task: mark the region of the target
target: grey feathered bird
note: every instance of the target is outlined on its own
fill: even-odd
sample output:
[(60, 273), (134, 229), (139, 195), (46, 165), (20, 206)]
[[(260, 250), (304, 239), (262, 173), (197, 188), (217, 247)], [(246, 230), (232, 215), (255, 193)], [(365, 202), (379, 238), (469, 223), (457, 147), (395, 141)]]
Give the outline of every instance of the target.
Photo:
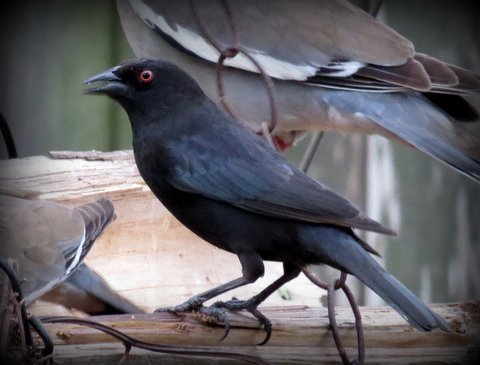
[(77, 207), (71, 208), (53, 202), (22, 199), (0, 194), (0, 256), (17, 262), (23, 294), (27, 305), (41, 297), (48, 300), (84, 311), (91, 314), (124, 313), (139, 313), (141, 310), (113, 291), (101, 277), (85, 265), (83, 261), (95, 241), (115, 217), (114, 208), (110, 200), (104, 199)]
[[(266, 73), (274, 79), (278, 124), (274, 132), (288, 144), (292, 142), (291, 137), (300, 132), (319, 130), (377, 134), (409, 144), (478, 181), (480, 177), (480, 136), (465, 128), (462, 122), (473, 121), (479, 118), (478, 113), (462, 96), (480, 93), (480, 76), (471, 72), (416, 52), (411, 42), (367, 13), (343, 0), (306, 0), (300, 1), (274, 0), (264, 1), (246, 0), (227, 2), (237, 29), (239, 43), (261, 64)], [(173, 62), (193, 76), (207, 95), (218, 103), (218, 95), (215, 77), (215, 66), (219, 53), (209, 42), (201, 26), (223, 47), (230, 46), (234, 37), (225, 8), (221, 1), (116, 0), (120, 16), (128, 40), (136, 56)], [(269, 121), (269, 109), (264, 84), (255, 67), (243, 54), (225, 62), (224, 80), (227, 102), (240, 119), (257, 123)], [(192, 8), (192, 3), (198, 16), (196, 21)]]

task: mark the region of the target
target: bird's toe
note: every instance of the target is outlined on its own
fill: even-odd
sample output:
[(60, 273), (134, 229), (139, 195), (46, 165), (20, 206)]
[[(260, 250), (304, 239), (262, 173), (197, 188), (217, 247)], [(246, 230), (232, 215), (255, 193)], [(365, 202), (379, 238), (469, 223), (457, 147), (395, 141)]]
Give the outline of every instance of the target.
[(232, 311), (238, 311), (245, 310), (252, 314), (260, 323), (263, 327), (264, 331), (266, 332), (266, 336), (264, 340), (258, 344), (259, 346), (264, 345), (268, 342), (271, 336), (272, 330), (272, 325), (269, 319), (258, 310), (257, 308), (259, 304), (255, 297), (245, 300), (239, 300), (235, 298), (225, 302), (219, 301), (215, 303), (208, 308), (214, 308), (219, 309), (223, 308)]
[(160, 312), (167, 312), (175, 314), (179, 314), (184, 313), (197, 311), (203, 308), (203, 304), (205, 300), (202, 297), (198, 296), (193, 296), (193, 297), (183, 303), (180, 304), (175, 306), (159, 308), (154, 311), (155, 313)]

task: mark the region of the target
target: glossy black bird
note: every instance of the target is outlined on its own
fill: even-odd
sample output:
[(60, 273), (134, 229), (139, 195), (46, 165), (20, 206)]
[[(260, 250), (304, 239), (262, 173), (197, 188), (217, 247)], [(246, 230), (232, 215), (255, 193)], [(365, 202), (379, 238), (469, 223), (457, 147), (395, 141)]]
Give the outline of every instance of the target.
[(374, 250), (354, 234), (352, 227), (391, 235), (392, 231), (364, 215), (352, 204), (325, 186), (315, 181), (290, 164), (261, 138), (235, 121), (219, 109), (202, 91), (196, 82), (187, 74), (174, 65), (164, 61), (138, 60), (115, 67), (89, 79), (86, 83), (105, 81), (103, 85), (87, 90), (91, 94), (106, 94), (121, 104), (128, 114), (132, 126), (134, 155), (140, 173), (152, 191), (171, 213), (197, 235), (214, 245), (237, 255), (242, 266), (242, 277), (205, 292), (174, 308), (173, 311), (201, 309), (203, 302), (232, 289), (254, 282), (264, 273), (263, 260), (281, 261), (284, 266), (284, 275), (260, 293), (246, 301), (232, 302), (232, 308), (249, 310), (255, 313), (257, 306), (280, 286), (296, 277), (304, 266), (310, 264), (326, 264), (354, 275), (372, 289), (415, 327), (427, 331), (437, 327), (448, 331), (451, 327), (396, 279), (382, 268), (370, 255)]

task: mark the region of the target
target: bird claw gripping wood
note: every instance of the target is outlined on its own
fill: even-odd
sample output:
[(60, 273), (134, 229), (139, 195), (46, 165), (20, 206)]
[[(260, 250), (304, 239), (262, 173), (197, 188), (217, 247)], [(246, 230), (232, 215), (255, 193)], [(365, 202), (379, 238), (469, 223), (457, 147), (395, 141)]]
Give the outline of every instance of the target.
[(224, 324), (224, 333), (219, 341), (223, 341), (228, 335), (230, 331), (230, 321), (227, 310), (236, 311), (246, 310), (254, 316), (262, 325), (266, 333), (266, 336), (264, 340), (258, 344), (260, 346), (266, 344), (271, 337), (272, 331), (272, 326), (270, 320), (257, 309), (258, 303), (255, 296), (247, 300), (239, 300), (235, 298), (226, 302), (219, 301), (208, 307), (203, 306), (205, 299), (201, 296), (198, 295), (191, 298), (185, 302), (175, 306), (156, 309), (155, 312), (168, 312), (177, 315), (185, 313), (193, 313), (202, 315), (203, 322), (212, 322), (211, 318), (214, 318), (215, 322)]
[(204, 322), (211, 323), (213, 317), (215, 320), (215, 322), (219, 322), (224, 324), (224, 333), (219, 341), (223, 341), (227, 337), (230, 330), (230, 322), (226, 311), (219, 308), (211, 307), (206, 307), (202, 304), (207, 300), (200, 295), (196, 295), (189, 299), (185, 302), (178, 305), (172, 307), (160, 308), (157, 309), (153, 312), (167, 312), (171, 313), (175, 315), (179, 315), (185, 313), (193, 313), (202, 315), (202, 319)]
[[(266, 336), (263, 341), (257, 344), (259, 346), (265, 345), (269, 341), (271, 337), (272, 331), (272, 325), (270, 320), (257, 309), (259, 304), (256, 300), (256, 297), (253, 297), (247, 300), (240, 300), (233, 298), (226, 302), (219, 301), (213, 304), (210, 308), (225, 309), (232, 311), (238, 311), (245, 310), (252, 314), (261, 324), (263, 328), (266, 333)], [(225, 333), (221, 340), (227, 337), (229, 331), (225, 331)]]
[(160, 308), (155, 310), (155, 312), (167, 312), (171, 313), (175, 315), (179, 315), (185, 313), (193, 313), (202, 315), (202, 319), (204, 322), (211, 323), (213, 317), (215, 320), (215, 322), (219, 322), (224, 324), (224, 333), (218, 341), (223, 341), (228, 335), (230, 331), (230, 321), (227, 314), (225, 310), (213, 306), (209, 307), (202, 306), (205, 300), (200, 296), (194, 296), (185, 302), (178, 305), (172, 307)]
[[(240, 41), (238, 33), (238, 28), (233, 16), (233, 13), (226, 0), (221, 1), (225, 12), (232, 36), (232, 41), (230, 46), (224, 46), (213, 37), (202, 21), (198, 13), (193, 0), (191, 0), (190, 5), (193, 15), (199, 29), (203, 34), (205, 38), (219, 53), (219, 57), (216, 66), (216, 77), (219, 100), (224, 110), (243, 125), (250, 129), (254, 130), (259, 135), (263, 137), (269, 145), (279, 150), (271, 135), (277, 124), (277, 111), (274, 92), (274, 85), (271, 78), (266, 72), (259, 62), (252, 56), (248, 50), (240, 45)], [(270, 123), (263, 122), (260, 128), (255, 127), (249, 122), (243, 120), (236, 115), (225, 100), (225, 91), (223, 77), (223, 63), (228, 58), (233, 58), (240, 53), (243, 54), (256, 67), (264, 82), (270, 107)]]

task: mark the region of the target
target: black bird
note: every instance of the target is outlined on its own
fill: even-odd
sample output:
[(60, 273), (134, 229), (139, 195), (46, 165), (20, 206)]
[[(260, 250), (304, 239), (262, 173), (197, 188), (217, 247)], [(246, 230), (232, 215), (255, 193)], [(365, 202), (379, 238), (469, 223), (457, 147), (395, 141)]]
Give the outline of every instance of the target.
[[(463, 97), (480, 93), (480, 75), (416, 52), (413, 43), (372, 16), (345, 0), (307, 0), (301, 1), (279, 0), (208, 1), (174, 0), (117, 0), (117, 5), (124, 31), (131, 47), (137, 57), (170, 61), (188, 72), (199, 84), (208, 97), (218, 103), (219, 99), (216, 81), (216, 63), (220, 54), (210, 43), (209, 38), (215, 40), (221, 49), (231, 46), (237, 37), (239, 45), (251, 55), (274, 80), (278, 121), (274, 133), (282, 145), (290, 145), (296, 136), (305, 132), (318, 130), (381, 135), (414, 147), (480, 182), (480, 155), (479, 112)], [(265, 88), (258, 70), (241, 52), (233, 58), (226, 60), (223, 72), (227, 103), (240, 119), (258, 124), (269, 120), (269, 111)]]
[(311, 264), (325, 264), (354, 275), (373, 290), (418, 329), (428, 331), (438, 327), (447, 331), (451, 330), (449, 324), (431, 310), (418, 298), (376, 262), (370, 255), (376, 251), (354, 234), (352, 227), (392, 235), (391, 230), (370, 219), (349, 202), (330, 189), (310, 178), (288, 162), (261, 138), (224, 113), (207, 97), (192, 78), (173, 64), (163, 61), (137, 60), (128, 62), (99, 74), (84, 82), (89, 83), (104, 81), (103, 85), (87, 90), (91, 94), (106, 94), (121, 104), (128, 114), (132, 126), (134, 155), (140, 173), (152, 191), (172, 214), (197, 235), (214, 245), (237, 255), (242, 266), (242, 276), (236, 279), (200, 294), (173, 309), (173, 311), (201, 309), (204, 302), (224, 292), (256, 281), (264, 272), (263, 260), (281, 261), (284, 267), (284, 274), (260, 293), (246, 301), (232, 301), (228, 308), (245, 309), (258, 314), (256, 307), (280, 286), (298, 276), (304, 266)]

